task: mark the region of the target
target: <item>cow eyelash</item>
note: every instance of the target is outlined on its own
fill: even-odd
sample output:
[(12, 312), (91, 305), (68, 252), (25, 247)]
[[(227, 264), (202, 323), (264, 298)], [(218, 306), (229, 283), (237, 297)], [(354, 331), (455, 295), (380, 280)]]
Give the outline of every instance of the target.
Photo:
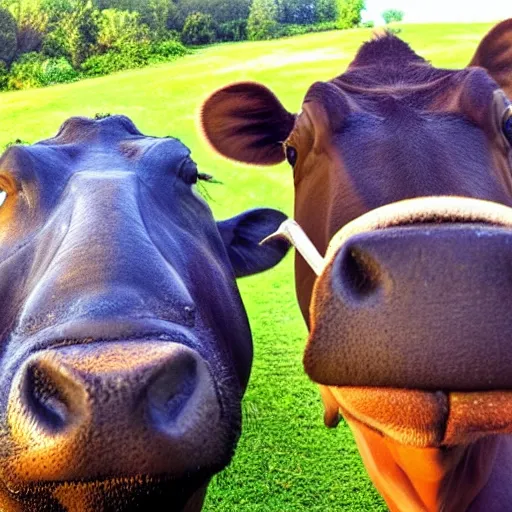
[(5, 202), (7, 198), (7, 192), (4, 190), (0, 188), (0, 207), (2, 207)]

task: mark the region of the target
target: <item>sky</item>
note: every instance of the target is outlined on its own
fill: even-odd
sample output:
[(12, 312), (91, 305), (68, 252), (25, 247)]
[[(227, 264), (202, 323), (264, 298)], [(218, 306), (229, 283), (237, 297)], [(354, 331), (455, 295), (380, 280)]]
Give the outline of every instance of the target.
[(366, 11), (363, 11), (363, 21), (371, 20), (378, 24), (383, 24), (381, 14), (385, 9), (394, 8), (404, 11), (404, 22), (461, 22), (498, 21), (512, 16), (512, 0), (413, 0), (366, 0)]

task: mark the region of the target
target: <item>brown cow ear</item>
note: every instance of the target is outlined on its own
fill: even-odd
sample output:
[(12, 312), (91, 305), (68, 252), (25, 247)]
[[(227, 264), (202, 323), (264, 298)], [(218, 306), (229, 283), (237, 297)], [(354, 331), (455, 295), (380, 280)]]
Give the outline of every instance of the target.
[(505, 92), (509, 98), (512, 98), (512, 18), (504, 21), (495, 26), (483, 39), (480, 43), (474, 56), (469, 65), (470, 66), (479, 66), (486, 69), (487, 71)]
[(204, 134), (215, 150), (226, 157), (247, 163), (261, 165), (272, 165), (282, 162), (285, 156), (282, 144), (288, 137), (293, 127), (295, 120), (295, 116), (287, 111), (273, 93), (262, 85), (250, 82), (241, 82), (223, 88), (213, 93), (206, 101), (203, 106), (201, 116), (201, 122)]

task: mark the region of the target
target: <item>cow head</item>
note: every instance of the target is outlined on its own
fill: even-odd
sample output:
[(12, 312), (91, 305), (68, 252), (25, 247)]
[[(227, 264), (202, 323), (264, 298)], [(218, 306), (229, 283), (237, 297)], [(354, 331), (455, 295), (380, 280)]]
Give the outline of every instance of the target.
[(370, 475), (393, 510), (463, 510), (476, 497), (492, 487), (498, 439), (489, 434), (512, 433), (512, 318), (509, 303), (512, 287), (512, 104), (512, 19), (497, 25), (481, 42), (469, 66), (461, 70), (438, 69), (429, 64), (400, 39), (386, 33), (363, 45), (345, 73), (328, 82), (316, 82), (307, 92), (299, 115), (290, 114), (268, 88), (256, 83), (237, 83), (215, 92), (204, 104), (202, 119), (204, 133), (214, 148), (229, 158), (267, 166), (287, 159), (295, 176), (295, 218), (321, 254), (318, 277), (299, 254), (296, 260), (296, 289), (302, 312), (311, 329), (304, 359), (306, 372), (320, 386), (326, 408), (325, 423), (336, 425), (339, 408), (350, 423)]
[(98, 121), (82, 118), (68, 119), (56, 137), (28, 147), (12, 147), (0, 158), (0, 285), (1, 295), (0, 430), (2, 437), (0, 456), (0, 510), (7, 511), (200, 510), (209, 478), (229, 462), (240, 433), (240, 406), (252, 363), (252, 336), (234, 278), (265, 270), (279, 262), (287, 251), (282, 242), (266, 249), (257, 243), (284, 220), (284, 214), (270, 209), (252, 210), (218, 223), (194, 186), (199, 175), (188, 148), (177, 139), (144, 137), (127, 117), (113, 116)]

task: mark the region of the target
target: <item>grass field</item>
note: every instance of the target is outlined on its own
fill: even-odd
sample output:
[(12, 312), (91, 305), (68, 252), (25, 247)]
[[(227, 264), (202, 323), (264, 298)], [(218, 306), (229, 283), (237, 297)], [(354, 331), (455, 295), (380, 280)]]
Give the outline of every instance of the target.
[[(290, 110), (297, 111), (306, 90), (313, 81), (331, 78), (344, 69), (361, 43), (370, 37), (369, 29), (307, 35), (278, 41), (229, 44), (204, 48), (174, 63), (46, 89), (0, 94), (0, 147), (18, 138), (30, 142), (52, 136), (65, 119), (73, 115), (92, 116), (97, 113), (122, 113), (131, 117), (142, 132), (152, 135), (174, 135), (190, 146), (201, 170), (212, 174), (224, 184), (207, 184), (210, 205), (219, 219), (247, 208), (266, 205), (280, 208), (291, 215), (293, 203), (291, 172), (286, 165), (265, 169), (252, 168), (228, 162), (213, 154), (202, 140), (196, 126), (196, 116), (203, 99), (217, 87), (239, 80), (258, 80), (272, 88)], [(253, 328), (255, 355), (252, 377), (244, 402), (244, 430), (235, 458), (229, 468), (213, 480), (205, 507), (208, 512), (291, 511), (379, 511), (387, 509), (368, 480), (347, 426), (343, 423), (333, 432), (324, 428), (318, 394), (303, 372), (301, 361), (306, 332), (295, 301), (291, 252), (283, 264), (263, 275), (243, 279), (239, 283)], [(490, 28), (491, 24), (454, 25), (403, 25), (401, 35), (418, 52), (439, 67), (463, 67), (470, 59), (482, 35)]]

